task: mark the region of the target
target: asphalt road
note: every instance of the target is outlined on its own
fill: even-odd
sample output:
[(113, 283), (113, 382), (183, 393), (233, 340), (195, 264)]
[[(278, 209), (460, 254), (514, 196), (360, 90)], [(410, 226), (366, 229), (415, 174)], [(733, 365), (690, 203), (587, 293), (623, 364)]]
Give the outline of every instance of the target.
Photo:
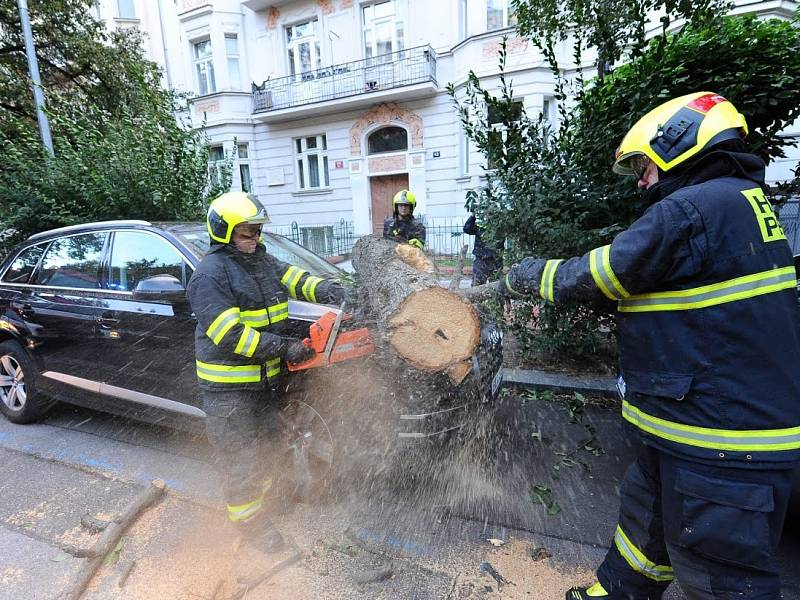
[[(474, 580), (484, 559), (513, 571), (515, 567), (487, 543), (486, 539), (516, 540), (547, 549), (549, 573), (535, 585), (554, 585), (548, 593), (543, 586), (532, 597), (558, 599), (571, 574), (586, 573), (600, 562), (616, 525), (617, 489), (632, 451), (615, 412), (594, 408), (572, 424), (563, 406), (507, 395), (498, 428), (507, 437), (504, 446), (488, 450), (479, 444), (442, 460), (404, 460), (403, 471), (431, 471), (414, 488), (375, 486), (365, 478), (352, 484), (352, 493), (303, 506), (278, 522), (303, 548), (310, 587), (319, 583), (322, 597), (365, 598), (516, 598), (528, 583), (517, 573), (518, 585), (501, 587), (485, 575)], [(60, 405), (40, 425), (18, 426), (0, 420), (0, 600), (33, 600), (54, 598), (71, 584), (87, 562), (64, 551), (91, 540), (80, 525), (82, 515), (116, 515), (153, 478), (166, 481), (171, 494), (156, 516), (158, 535), (144, 529), (132, 537), (118, 563), (106, 568), (87, 598), (139, 597), (118, 595), (120, 574), (134, 558), (179, 557), (187, 538), (200, 545), (230, 535), (223, 529), (197, 534), (197, 523), (220, 523), (219, 479), (211, 464), (211, 451), (202, 435), (170, 430), (100, 413)], [(785, 599), (800, 600), (800, 529), (786, 529), (781, 552)], [(395, 576), (383, 582), (355, 586), (358, 574), (385, 563), (391, 561)], [(161, 597), (212, 597), (209, 589), (184, 596), (176, 590), (161, 592)], [(130, 577), (135, 591), (138, 579), (158, 577), (142, 566)], [(585, 450), (588, 424), (595, 428), (594, 452)], [(684, 597), (674, 585), (666, 597), (674, 600)], [(204, 578), (187, 570), (186, 581), (200, 582)], [(549, 501), (553, 514), (531, 499)], [(531, 562), (522, 566), (532, 572), (543, 567)], [(203, 553), (191, 553), (201, 565)], [(539, 486), (539, 495), (530, 493), (533, 485)], [(219, 556), (212, 545), (208, 555)]]

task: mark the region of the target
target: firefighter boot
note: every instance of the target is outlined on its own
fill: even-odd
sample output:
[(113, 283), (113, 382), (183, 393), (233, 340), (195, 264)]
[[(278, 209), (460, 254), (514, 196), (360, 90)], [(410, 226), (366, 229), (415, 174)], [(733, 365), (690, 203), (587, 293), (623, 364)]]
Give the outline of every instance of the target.
[(591, 600), (595, 598), (609, 600), (613, 600), (611, 594), (610, 596), (599, 582), (587, 588), (572, 588), (566, 593), (565, 600)]
[(255, 549), (268, 554), (278, 552), (283, 549), (286, 545), (284, 538), (274, 525), (272, 521), (264, 514), (258, 514), (251, 518), (238, 524), (238, 529), (244, 540), (248, 545)]

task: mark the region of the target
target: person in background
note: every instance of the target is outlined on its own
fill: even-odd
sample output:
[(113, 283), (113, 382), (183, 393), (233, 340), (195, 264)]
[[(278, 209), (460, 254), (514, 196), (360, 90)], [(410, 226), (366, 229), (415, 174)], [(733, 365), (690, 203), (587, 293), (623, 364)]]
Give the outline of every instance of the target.
[(424, 248), (426, 236), (426, 227), (412, 215), (416, 206), (416, 196), (408, 190), (400, 190), (393, 198), (393, 219), (386, 219), (383, 228), (383, 237), (403, 243), (407, 243), (420, 248)]
[(482, 285), (490, 279), (494, 279), (503, 266), (502, 251), (504, 246), (504, 242), (499, 242), (494, 246), (487, 246), (482, 237), (481, 231), (481, 227), (477, 225), (475, 213), (473, 211), (463, 226), (464, 233), (475, 236), (474, 246), (472, 252), (474, 257), (472, 275), (472, 286)]

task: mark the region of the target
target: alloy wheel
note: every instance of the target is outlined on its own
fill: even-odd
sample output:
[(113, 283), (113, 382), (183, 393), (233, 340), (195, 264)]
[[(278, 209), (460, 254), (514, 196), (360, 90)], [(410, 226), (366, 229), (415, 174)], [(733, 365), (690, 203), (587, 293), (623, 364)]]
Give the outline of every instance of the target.
[(27, 398), (24, 377), (24, 373), (21, 365), (11, 354), (0, 356), (0, 400), (11, 410), (15, 412), (21, 411), (25, 406)]

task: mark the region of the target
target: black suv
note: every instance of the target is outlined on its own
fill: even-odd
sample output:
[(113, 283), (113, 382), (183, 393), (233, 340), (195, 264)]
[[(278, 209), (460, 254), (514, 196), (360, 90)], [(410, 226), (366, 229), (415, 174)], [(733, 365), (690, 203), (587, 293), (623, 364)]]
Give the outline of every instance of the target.
[[(14, 423), (28, 423), (42, 416), (55, 399), (153, 422), (181, 423), (175, 416), (203, 419), (205, 414), (198, 403), (194, 362), (194, 338), (195, 320), (185, 296), (186, 284), (209, 244), (204, 223), (154, 224), (143, 221), (111, 221), (67, 227), (36, 234), (14, 249), (0, 267), (0, 411)], [(495, 397), (500, 382), (502, 337), (496, 325), (485, 329), (470, 385), (484, 390), (478, 394), (484, 400)], [(283, 236), (267, 233), (267, 250), (280, 259), (323, 277), (339, 277), (344, 273), (315, 254)], [(319, 306), (291, 301), (289, 318), (309, 322), (321, 315)], [(406, 428), (400, 437), (425, 437), (442, 431), (428, 428), (412, 431)], [(411, 415), (414, 423), (427, 427), (420, 415)]]

